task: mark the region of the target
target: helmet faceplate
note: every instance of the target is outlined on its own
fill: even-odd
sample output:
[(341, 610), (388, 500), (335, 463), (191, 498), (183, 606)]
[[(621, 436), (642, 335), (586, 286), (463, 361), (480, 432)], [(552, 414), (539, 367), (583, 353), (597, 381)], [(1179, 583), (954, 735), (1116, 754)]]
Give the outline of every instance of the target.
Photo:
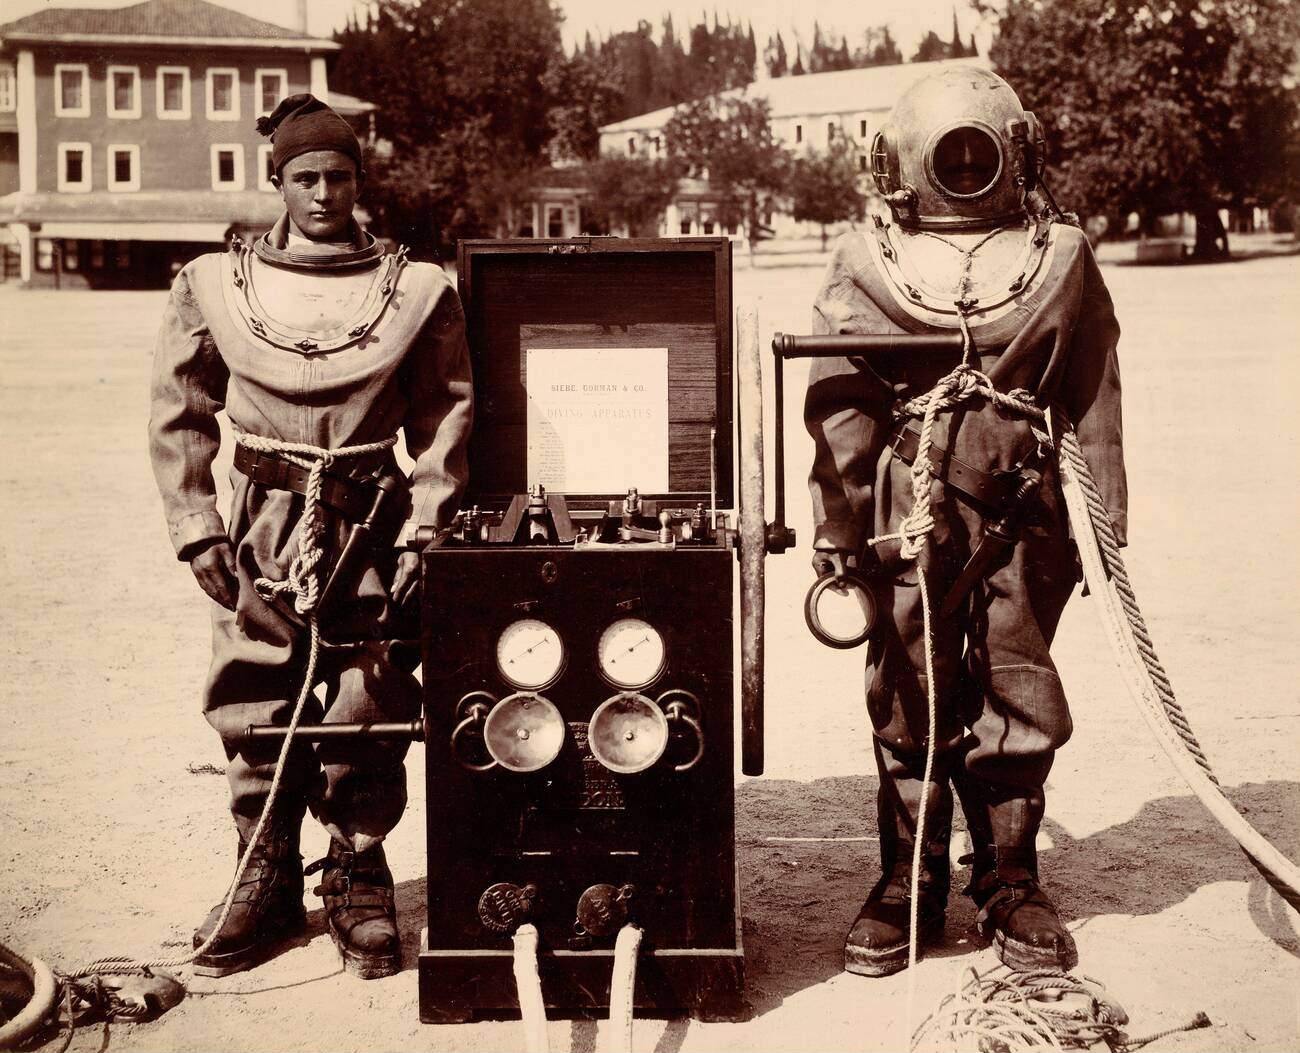
[(1042, 166), (1042, 136), (1033, 114), (1024, 110), (1011, 86), (991, 71), (965, 66), (946, 69), (922, 79), (902, 96), (872, 144), (872, 167), (876, 185), (889, 204), (899, 225), (911, 229), (978, 229), (1013, 221), (1026, 214), (1025, 195), (1035, 185)]

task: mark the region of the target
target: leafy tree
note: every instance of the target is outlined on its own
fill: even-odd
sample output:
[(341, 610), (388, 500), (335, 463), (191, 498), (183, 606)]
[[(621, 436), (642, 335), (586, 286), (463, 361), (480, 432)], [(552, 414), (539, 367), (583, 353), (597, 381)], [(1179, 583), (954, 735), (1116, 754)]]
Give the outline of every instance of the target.
[(718, 196), (720, 222), (728, 226), (737, 222), (744, 224), (751, 254), (761, 237), (762, 221), (784, 189), (791, 155), (772, 134), (768, 104), (765, 100), (734, 96), (710, 96), (680, 107), (663, 131), (670, 155), (681, 160), (689, 174), (705, 177)]
[(887, 25), (879, 27), (869, 28), (863, 34), (863, 45), (853, 53), (853, 67), (859, 68), (883, 65), (902, 64), (903, 57)]
[(363, 24), (352, 23), (338, 36), (343, 46), (331, 80), (342, 89), (377, 103), (377, 133), (392, 144), (392, 152), (371, 164), (365, 202), (390, 234), (410, 244), (418, 252), (438, 252), (452, 245), (456, 237), (497, 231), (507, 222), (516, 188), (544, 163), (555, 129), (550, 116), (556, 102), (545, 87), (555, 82), (555, 67), (565, 62), (560, 40), (560, 13), (550, 0), (379, 0)]
[(925, 34), (911, 60), (913, 62), (929, 62), (944, 59), (950, 57), (948, 45), (939, 37), (935, 31), (931, 30)]
[(1058, 198), (1088, 214), (1141, 214), (1146, 225), (1158, 214), (1183, 209), (1197, 217), (1197, 252), (1214, 254), (1216, 239), (1227, 245), (1216, 211), (1222, 206), (1268, 203), (1294, 190), (1284, 144), (1296, 142), (1296, 100), (1289, 68), (1294, 61), (1297, 35), (1297, 9), (1287, 0), (1009, 0), (990, 56), (995, 66), (1048, 126)]
[(857, 158), (858, 146), (852, 138), (842, 136), (831, 141), (824, 153), (813, 151), (791, 163), (787, 188), (790, 196), (791, 214), (795, 220), (820, 224), (823, 252), (827, 241), (827, 226), (844, 221), (856, 222), (865, 218), (866, 198), (860, 188)]
[(770, 78), (778, 78), (786, 75), (788, 71), (788, 59), (783, 39), (778, 31), (774, 38), (770, 38), (764, 53), (764, 60)]
[(621, 230), (631, 237), (657, 236), (661, 216), (675, 195), (681, 166), (672, 160), (654, 160), (612, 155), (597, 159), (585, 167), (586, 184), (590, 193), (583, 206), (584, 215), (596, 225), (610, 231)]

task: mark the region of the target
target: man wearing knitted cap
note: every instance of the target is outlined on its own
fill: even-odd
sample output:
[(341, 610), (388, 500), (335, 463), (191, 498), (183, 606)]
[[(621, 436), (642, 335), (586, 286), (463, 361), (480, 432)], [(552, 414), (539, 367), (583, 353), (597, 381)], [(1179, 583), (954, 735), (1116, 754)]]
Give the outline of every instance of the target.
[[(394, 549), (419, 524), (448, 525), (466, 480), (466, 444), (472, 419), (472, 391), (461, 304), (442, 269), (387, 252), (352, 216), (363, 178), (361, 147), (347, 123), (323, 102), (304, 93), (287, 98), (257, 128), (272, 139), (273, 181), (286, 207), (282, 218), (256, 242), (196, 258), (177, 275), (158, 337), (152, 386), (151, 455), (173, 545), (213, 604), (213, 654), (203, 693), (204, 713), (223, 741), (242, 870), (225, 921), (219, 904), (195, 934), (195, 972), (220, 976), (254, 965), (305, 924), (299, 830), (308, 807), (331, 835), (328, 855), (306, 871), (324, 870), (320, 885), (330, 930), (348, 970), (367, 978), (392, 974), (401, 964), (391, 879), (381, 843), (405, 807), (404, 742), (294, 741), (284, 760), (277, 795), (269, 801), (280, 741), (246, 737), (249, 725), (287, 725), (302, 694), (304, 723), (411, 721), (421, 706), (412, 654), (395, 641), (397, 623), (418, 582), (417, 557)], [(233, 499), (228, 523), (218, 513), (212, 466), (221, 438), (216, 416), (223, 409), (234, 434)], [(392, 450), (399, 429), (414, 465), (409, 481), (398, 469)], [(324, 686), (323, 700), (302, 693), (313, 651), (318, 653), (313, 682)]]

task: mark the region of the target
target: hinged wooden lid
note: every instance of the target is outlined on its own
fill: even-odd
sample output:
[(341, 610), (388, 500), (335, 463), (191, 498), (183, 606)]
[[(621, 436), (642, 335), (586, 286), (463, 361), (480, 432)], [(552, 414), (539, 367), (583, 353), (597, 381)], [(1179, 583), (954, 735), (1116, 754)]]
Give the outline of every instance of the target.
[[(475, 422), (470, 444), (469, 490), (463, 503), (486, 503), (528, 490), (528, 476), (528, 406), (525, 359), (529, 349), (615, 348), (632, 355), (639, 349), (667, 348), (668, 490), (643, 494), (685, 503), (709, 502), (712, 462), (718, 508), (732, 508), (732, 394), (731, 243), (725, 238), (641, 239), (581, 238), (462, 241), (458, 250), (459, 287), (466, 314), (476, 396)], [(634, 479), (595, 493), (566, 491), (575, 506), (621, 497)], [(621, 439), (617, 422), (613, 422), (595, 440), (615, 444)]]

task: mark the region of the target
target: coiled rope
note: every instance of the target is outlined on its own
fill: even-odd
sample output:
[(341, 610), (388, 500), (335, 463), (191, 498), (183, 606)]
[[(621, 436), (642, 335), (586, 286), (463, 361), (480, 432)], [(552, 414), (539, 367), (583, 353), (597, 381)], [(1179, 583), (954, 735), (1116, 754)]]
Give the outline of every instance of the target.
[(237, 432), (238, 442), (259, 451), (274, 453), (309, 471), (303, 510), (297, 530), (298, 551), (291, 563), (286, 581), (258, 578), (254, 587), (264, 601), (286, 592), (295, 594), (294, 609), (305, 618), (309, 631), (309, 646), (303, 682), (277, 758), (266, 802), (240, 859), (217, 922), (201, 945), (183, 956), (142, 961), (126, 956), (100, 958), (61, 978), (76, 989), (78, 996), (93, 998), (93, 988), (78, 981), (108, 973), (146, 972), (155, 968), (176, 968), (192, 963), (213, 945), (227, 922), (239, 886), (272, 812), (298, 724), (314, 687), (320, 648), (320, 634), (315, 613), (321, 590), (319, 568), (326, 555), (322, 544), (327, 524), (320, 497), (324, 473), (336, 460), (353, 458), (387, 450), (397, 442), (395, 436), (380, 441), (331, 449)]
[(959, 1050), (998, 1050), (1008, 1053), (1087, 1048), (1103, 1043), (1115, 1053), (1129, 1053), (1170, 1034), (1211, 1026), (1210, 1018), (1200, 1012), (1188, 1023), (1139, 1038), (1130, 1038), (1121, 1027), (1129, 1022), (1125, 1010), (1108, 997), (1102, 985), (1093, 980), (1049, 971), (1021, 971), (994, 969), (982, 975), (969, 968), (963, 971), (953, 992), (947, 995), (912, 1035), (911, 1050), (950, 1053)]

